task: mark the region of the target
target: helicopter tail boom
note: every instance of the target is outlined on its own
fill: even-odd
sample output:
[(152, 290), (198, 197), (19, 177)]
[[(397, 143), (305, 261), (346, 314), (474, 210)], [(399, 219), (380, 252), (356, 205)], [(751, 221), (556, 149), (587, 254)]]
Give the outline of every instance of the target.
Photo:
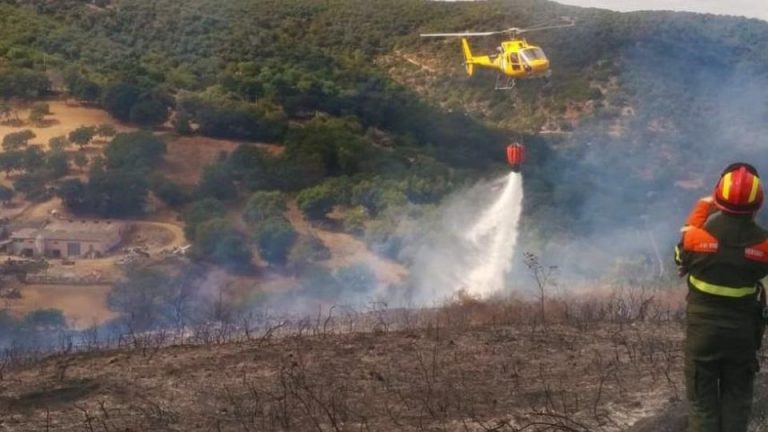
[(492, 60), (488, 55), (484, 55), (478, 56), (473, 55), (468, 41), (466, 38), (462, 38), (462, 47), (465, 61), (464, 62), (468, 76), (472, 76), (476, 65), (482, 67), (495, 67), (495, 66)]
[(466, 38), (462, 38), (462, 44), (463, 52), (465, 60), (465, 65), (468, 76), (472, 76), (474, 72), (473, 58), (470, 46)]

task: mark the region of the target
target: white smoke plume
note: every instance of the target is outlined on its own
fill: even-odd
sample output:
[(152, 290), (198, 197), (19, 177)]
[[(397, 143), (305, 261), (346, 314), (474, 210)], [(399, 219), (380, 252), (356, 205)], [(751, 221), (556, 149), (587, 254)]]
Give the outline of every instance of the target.
[(515, 172), (491, 182), (482, 182), (468, 189), (460, 191), (448, 198), (440, 208), (437, 222), (428, 228), (433, 234), (413, 241), (419, 245), (412, 254), (411, 285), (407, 297), (393, 302), (425, 306), (438, 305), (460, 292), (476, 297), (488, 297), (502, 292), (506, 289), (505, 282), (513, 264), (518, 236), (518, 224), (522, 213), (523, 195), (522, 177)]

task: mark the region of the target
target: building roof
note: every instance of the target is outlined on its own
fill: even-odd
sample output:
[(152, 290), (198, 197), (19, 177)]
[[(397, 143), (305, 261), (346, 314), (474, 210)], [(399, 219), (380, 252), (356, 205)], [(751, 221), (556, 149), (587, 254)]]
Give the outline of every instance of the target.
[(41, 228), (23, 228), (13, 232), (10, 239), (19, 240), (37, 239), (40, 235), (46, 240), (79, 241), (103, 241), (113, 239), (121, 234), (125, 224), (121, 222), (106, 221), (100, 220), (56, 220)]

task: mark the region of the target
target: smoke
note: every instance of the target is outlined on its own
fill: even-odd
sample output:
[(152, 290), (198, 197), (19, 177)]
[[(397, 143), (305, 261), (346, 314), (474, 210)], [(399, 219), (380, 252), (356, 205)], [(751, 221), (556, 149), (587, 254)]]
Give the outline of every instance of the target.
[[(695, 200), (711, 193), (722, 169), (733, 161), (749, 161), (768, 179), (768, 68), (751, 54), (760, 51), (728, 40), (718, 40), (707, 31), (691, 27), (690, 18), (674, 24), (681, 37), (651, 34), (630, 40), (613, 59), (611, 84), (605, 84), (605, 97), (595, 103), (593, 114), (585, 114), (572, 132), (554, 138), (538, 137), (527, 142), (531, 160), (524, 166), (523, 185), (525, 196), (516, 253), (505, 258), (506, 290), (521, 292), (530, 284), (519, 251), (534, 252), (545, 266), (554, 266), (559, 287), (566, 290), (603, 284), (669, 284), (677, 279), (671, 251), (680, 238), (679, 229)], [(475, 195), (488, 195), (488, 184), (482, 184), (451, 197), (441, 209), (441, 218), (433, 229), (442, 233), (438, 238), (415, 236), (406, 240), (418, 251), (413, 255), (411, 291), (417, 304), (436, 303), (459, 284), (471, 293), (472, 264), (476, 253), (457, 233), (467, 232), (483, 211), (493, 206)], [(755, 41), (768, 34), (768, 25), (750, 22), (739, 38), (753, 32)], [(766, 223), (765, 210), (757, 216), (758, 223)], [(490, 238), (476, 244), (490, 247), (494, 241)], [(486, 286), (500, 286), (496, 281)]]
[(768, 179), (768, 155), (765, 151), (768, 129), (768, 72), (744, 61), (743, 52), (721, 45), (687, 41), (679, 46), (650, 37), (626, 47), (617, 61), (618, 94), (607, 93), (592, 115), (582, 120), (573, 133), (558, 141), (551, 140), (543, 145), (558, 148), (526, 172), (526, 195), (536, 200), (527, 200), (521, 231), (521, 248), (535, 252), (547, 263), (558, 267), (560, 280), (567, 286), (608, 280), (626, 283), (652, 283), (675, 277), (671, 249), (679, 240), (679, 228), (693, 203), (700, 197), (710, 194), (723, 168), (736, 160), (750, 162)]
[[(400, 259), (408, 261), (410, 274), (407, 288), (399, 287), (382, 294), (387, 302), (394, 305), (437, 306), (460, 293), (478, 297), (488, 297), (505, 291), (507, 275), (512, 269), (518, 236), (518, 224), (522, 211), (523, 193), (521, 175), (512, 173), (491, 181), (481, 181), (449, 196), (435, 211), (435, 215), (422, 220), (417, 228), (404, 230), (408, 232), (404, 239), (405, 246), (400, 254)], [(401, 225), (410, 223), (404, 220)]]

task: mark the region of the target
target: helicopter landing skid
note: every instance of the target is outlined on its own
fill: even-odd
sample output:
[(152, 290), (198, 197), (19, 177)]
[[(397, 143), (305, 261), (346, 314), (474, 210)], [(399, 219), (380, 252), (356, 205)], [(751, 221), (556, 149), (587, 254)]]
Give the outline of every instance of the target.
[(495, 90), (514, 90), (516, 86), (516, 80), (512, 78), (507, 76), (503, 76), (502, 74), (498, 74), (496, 78)]

